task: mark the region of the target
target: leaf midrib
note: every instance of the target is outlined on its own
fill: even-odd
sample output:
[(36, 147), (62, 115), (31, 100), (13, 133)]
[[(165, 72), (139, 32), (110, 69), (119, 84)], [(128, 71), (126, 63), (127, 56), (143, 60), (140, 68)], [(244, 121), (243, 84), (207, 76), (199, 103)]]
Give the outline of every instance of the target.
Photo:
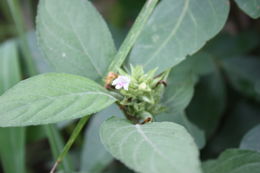
[[(91, 57), (87, 51), (86, 51), (85, 47), (82, 42), (80, 38), (75, 30), (72, 24), (71, 25), (71, 21), (66, 12), (65, 16), (67, 17), (69, 24), (72, 29), (73, 33), (76, 37), (78, 41), (80, 44), (83, 55), (87, 55), (86, 56), (89, 60), (91, 64), (94, 68), (97, 73), (100, 77), (103, 77), (103, 75), (94, 64)], [(52, 16), (47, 7), (46, 6), (46, 2), (44, 6), (49, 15), (53, 20), (56, 23), (58, 23)]]
[[(161, 151), (156, 147), (158, 146), (154, 145), (152, 141), (146, 136), (145, 132), (144, 132), (139, 124), (136, 124), (135, 127), (137, 131), (141, 136), (144, 140), (145, 141), (150, 145), (159, 156), (169, 162), (171, 166), (175, 164), (173, 163), (168, 159), (163, 155), (165, 154), (161, 153)], [(177, 169), (176, 167), (173, 168)]]
[(161, 51), (165, 46), (177, 32), (188, 10), (189, 5), (190, 1), (191, 0), (185, 0), (185, 3), (180, 16), (175, 26), (170, 34), (161, 45), (155, 52), (151, 57), (149, 60), (148, 59), (144, 65), (145, 66), (151, 62)]
[[(114, 97), (106, 93), (102, 92), (99, 92), (89, 91), (87, 92), (83, 92), (75, 93), (65, 94), (67, 93), (63, 94), (54, 96), (38, 95), (30, 95), (32, 96), (41, 97), (41, 98), (33, 100), (30, 102), (29, 103), (37, 101), (40, 101), (45, 99), (50, 100), (55, 100), (59, 98), (60, 97), (66, 97), (77, 96), (92, 95), (96, 94), (99, 95), (103, 95), (109, 97), (113, 99), (115, 99)], [(12, 102), (16, 100), (17, 99), (10, 99), (12, 100), (7, 100), (11, 102)], [(25, 101), (20, 99), (19, 99), (19, 101)]]

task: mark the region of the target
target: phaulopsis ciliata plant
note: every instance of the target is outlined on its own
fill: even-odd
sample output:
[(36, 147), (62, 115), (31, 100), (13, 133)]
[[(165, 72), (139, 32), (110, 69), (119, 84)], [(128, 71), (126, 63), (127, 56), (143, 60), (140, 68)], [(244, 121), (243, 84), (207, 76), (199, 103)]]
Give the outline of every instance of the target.
[[(229, 13), (229, 0), (160, 0), (147, 0), (131, 29), (119, 49), (116, 49), (112, 36), (103, 18), (89, 0), (40, 0), (36, 22), (38, 44), (48, 62), (54, 67), (55, 72), (38, 75), (22, 81), (4, 93), (0, 98), (0, 127), (40, 125), (54, 123), (72, 119), (83, 118), (71, 139), (73, 141), (90, 116), (109, 114), (109, 118), (102, 123), (99, 134), (105, 149), (131, 169), (137, 172), (148, 173), (203, 173), (199, 157), (199, 149), (205, 144), (203, 132), (186, 119), (185, 110), (193, 95), (193, 89), (198, 77), (202, 72), (197, 66), (205, 64), (204, 54), (198, 51), (223, 28)], [(259, 12), (245, 2), (237, 0), (239, 5), (254, 18), (259, 17)], [(63, 158), (71, 144), (69, 143), (59, 158), (59, 163)], [(171, 116), (178, 120), (172, 121)], [(110, 109), (115, 109), (112, 115)], [(119, 113), (124, 115), (119, 118)]]

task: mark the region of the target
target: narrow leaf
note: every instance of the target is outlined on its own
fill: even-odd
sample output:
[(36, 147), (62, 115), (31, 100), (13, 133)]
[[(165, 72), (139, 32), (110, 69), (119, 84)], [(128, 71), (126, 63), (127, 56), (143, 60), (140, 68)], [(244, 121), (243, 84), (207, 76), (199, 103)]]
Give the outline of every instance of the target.
[(8, 127), (10, 128), (0, 128), (0, 156), (1, 160), (5, 173), (25, 173), (25, 128), (17, 127), (18, 128), (12, 127), (13, 128)]
[(173, 0), (162, 0), (155, 10), (153, 14), (142, 32), (133, 49), (129, 59), (129, 63), (135, 65), (143, 65), (146, 71), (158, 67), (157, 73), (162, 72), (169, 68), (178, 64), (188, 56), (193, 54), (201, 48), (206, 42), (208, 40), (217, 34), (222, 28), (227, 18), (229, 10), (229, 2), (226, 0)]
[(185, 173), (189, 172), (196, 173), (201, 173), (197, 147), (192, 138), (184, 128), (178, 124), (167, 122), (158, 122), (142, 125), (134, 125), (126, 120), (113, 117), (107, 120), (102, 124), (100, 132), (101, 140), (109, 152), (116, 158), (135, 171), (143, 173), (156, 173), (160, 172), (167, 173)]
[(73, 119), (97, 112), (112, 104), (115, 100), (105, 89), (94, 82), (86, 78), (78, 76), (66, 74), (49, 73), (30, 78), (19, 83), (14, 87), (7, 91), (4, 95), (0, 97), (0, 115), (1, 117), (0, 126), (21, 126), (54, 123), (61, 121)]
[[(51, 146), (51, 150), (53, 158), (56, 159), (57, 159), (60, 153), (61, 153), (64, 146), (64, 141), (61, 135), (61, 133), (59, 133), (59, 129), (57, 128), (56, 124), (52, 125), (47, 125), (43, 126), (45, 130), (45, 134), (46, 134), (48, 138), (49, 144)], [(66, 155), (66, 156), (62, 161), (60, 165), (62, 171), (63, 170), (66, 172), (72, 172), (73, 169), (70, 160), (71, 162), (69, 155)]]
[[(25, 173), (25, 128), (0, 128), (0, 156), (3, 168), (5, 173), (15, 173), (17, 172), (21, 173)], [(0, 95), (6, 90), (15, 84), (21, 79), (21, 75), (20, 70), (18, 57), (16, 45), (14, 41), (8, 41), (1, 45), (0, 50)]]
[(8, 41), (6, 42), (0, 46), (0, 94), (1, 94), (21, 80), (21, 75), (19, 63), (18, 54), (16, 46), (16, 43), (13, 41)]
[(37, 23), (38, 41), (46, 56), (46, 57), (58, 72), (63, 72), (86, 76), (87, 77), (95, 80), (103, 78), (113, 57), (115, 54), (115, 47), (110, 33), (103, 19), (90, 2), (86, 0), (41, 0), (39, 5), (38, 12)]

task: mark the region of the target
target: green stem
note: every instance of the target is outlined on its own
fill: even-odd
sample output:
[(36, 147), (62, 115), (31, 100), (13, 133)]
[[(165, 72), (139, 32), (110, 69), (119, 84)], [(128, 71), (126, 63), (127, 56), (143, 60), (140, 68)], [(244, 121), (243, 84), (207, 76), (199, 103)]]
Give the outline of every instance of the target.
[(111, 64), (109, 68), (109, 72), (116, 72), (118, 68), (120, 68), (124, 62), (128, 54), (136, 41), (148, 19), (156, 5), (159, 0), (147, 0), (147, 1), (137, 18), (131, 29), (126, 38), (119, 49), (119, 50)]
[(59, 155), (55, 163), (50, 172), (50, 173), (54, 173), (56, 169), (60, 162), (62, 162), (62, 161), (75, 141), (85, 124), (87, 123), (90, 117), (90, 115), (88, 115), (84, 117), (80, 119), (80, 120), (77, 125), (73, 131), (73, 132), (68, 141), (63, 149), (63, 150)]
[(22, 16), (24, 16), (23, 15), (20, 8), (19, 0), (7, 0), (8, 5), (13, 19), (16, 27), (16, 29), (22, 43), (21, 44), (21, 50), (25, 58), (26, 64), (28, 67), (29, 72), (30, 76), (35, 75), (37, 74), (37, 70), (35, 65), (31, 54), (30, 51), (25, 32), (25, 23)]
[[(52, 152), (54, 158), (56, 158), (58, 157), (60, 152), (62, 151), (64, 144), (63, 140), (59, 132), (59, 131), (55, 125), (45, 125), (44, 128), (47, 135), (47, 137), (48, 137)], [(68, 157), (66, 157), (61, 165), (62, 170), (64, 170), (66, 172), (72, 172), (73, 169), (72, 168)]]

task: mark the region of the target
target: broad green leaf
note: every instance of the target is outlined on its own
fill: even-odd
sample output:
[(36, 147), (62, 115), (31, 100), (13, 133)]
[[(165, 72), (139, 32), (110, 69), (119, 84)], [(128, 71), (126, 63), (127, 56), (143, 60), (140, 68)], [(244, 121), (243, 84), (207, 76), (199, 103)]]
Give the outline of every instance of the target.
[(104, 77), (107, 71), (107, 69), (115, 53), (115, 47), (110, 33), (103, 19), (93, 6), (88, 0), (78, 0), (74, 1), (70, 0), (41, 0), (38, 9), (37, 26), (38, 40), (39, 44), (46, 56), (46, 57), (58, 72), (65, 72), (85, 76), (94, 80), (100, 79)]
[(113, 156), (121, 161), (130, 168), (138, 172), (145, 173), (156, 173), (160, 172), (167, 173), (185, 173), (189, 172), (196, 173), (201, 173), (198, 150), (192, 138), (186, 130), (181, 126), (177, 124), (169, 122), (158, 122), (141, 125), (134, 125), (126, 120), (113, 117), (104, 122), (101, 126), (100, 133), (102, 143), (104, 144), (106, 148)]
[(255, 19), (259, 18), (260, 16), (260, 0), (235, 0), (239, 7), (246, 13), (251, 17)]
[(226, 90), (223, 79), (222, 78), (220, 73), (216, 67), (214, 67), (213, 72), (207, 75), (202, 77), (196, 86), (195, 93), (193, 98), (190, 104), (187, 109), (187, 114), (191, 120), (193, 122), (206, 132), (207, 137), (208, 137), (213, 134), (216, 129), (218, 126), (220, 120), (225, 109), (226, 103)]
[(256, 99), (256, 100), (260, 101), (260, 77), (259, 79), (260, 73), (260, 59), (257, 57), (238, 57), (234, 58), (231, 58), (227, 59), (223, 62), (223, 66), (230, 81), (232, 86), (238, 91), (244, 94), (249, 97)]
[(260, 152), (260, 124), (258, 125), (249, 131), (243, 138), (240, 144), (240, 148), (243, 149), (254, 150)]
[(189, 120), (184, 112), (177, 112), (174, 110), (168, 110), (168, 111), (159, 115), (156, 118), (157, 121), (168, 121), (180, 124), (180, 125), (184, 126), (194, 139), (194, 140), (200, 150), (202, 148), (205, 146), (205, 135), (203, 131), (195, 125), (189, 121)]
[[(25, 173), (25, 128), (0, 128), (0, 156), (3, 168), (6, 173), (15, 173), (17, 172), (21, 173)], [(16, 45), (15, 41), (8, 41), (0, 46), (0, 95), (6, 90), (15, 84), (21, 79), (21, 75), (20, 70)]]
[(155, 10), (153, 14), (143, 30), (132, 51), (129, 59), (129, 63), (135, 65), (143, 65), (146, 71), (153, 69), (158, 67), (158, 74), (171, 67), (176, 65), (185, 59), (188, 55), (192, 55), (202, 47), (207, 41), (218, 33), (222, 28), (227, 18), (229, 10), (229, 2), (226, 0), (173, 0), (162, 0)]
[(86, 78), (69, 74), (47, 73), (30, 78), (19, 83), (0, 97), (0, 126), (21, 126), (42, 124), (55, 123), (60, 121), (73, 119), (85, 116), (99, 111), (112, 104), (116, 100), (105, 89), (94, 82)]
[(84, 142), (83, 149), (81, 157), (81, 172), (95, 173), (99, 173), (107, 167), (109, 163), (111, 163), (113, 159), (112, 155), (108, 152), (105, 149), (100, 140), (99, 133), (99, 129), (102, 122), (113, 115), (113, 116), (124, 117), (124, 115), (120, 109), (115, 105), (113, 105), (109, 107), (100, 112), (93, 117), (85, 132)]
[(232, 149), (230, 149), (221, 154), (217, 160), (207, 162), (203, 165), (204, 171), (206, 173), (255, 173), (259, 173), (260, 167), (260, 153), (246, 150)]

